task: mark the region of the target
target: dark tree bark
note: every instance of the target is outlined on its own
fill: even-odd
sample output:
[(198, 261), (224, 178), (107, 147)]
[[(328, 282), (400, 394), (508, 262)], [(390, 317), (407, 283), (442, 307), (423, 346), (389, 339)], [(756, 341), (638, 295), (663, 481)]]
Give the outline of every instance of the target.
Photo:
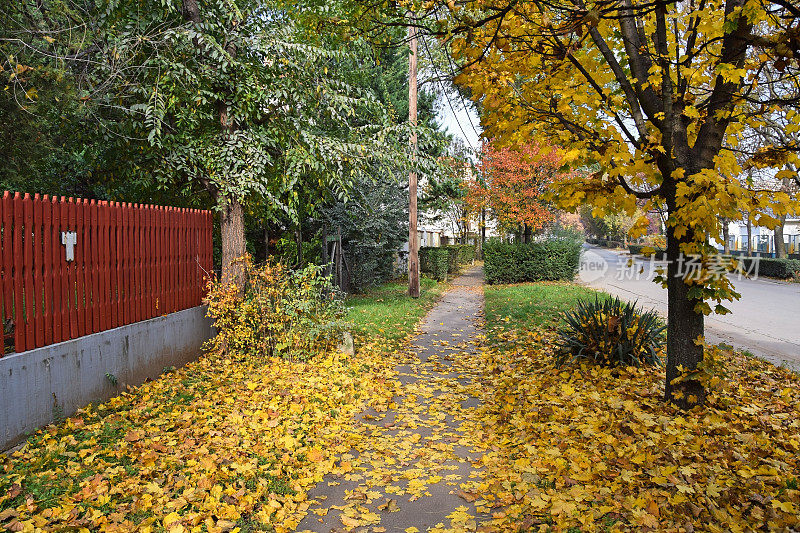
[(328, 265), (329, 261), (328, 256), (327, 233), (326, 226), (325, 228), (324, 223), (321, 230), (322, 236), (322, 243), (321, 250), (322, 264), (325, 265), (326, 273), (328, 270)]
[(525, 243), (530, 243), (532, 240), (532, 229), (530, 225), (526, 224), (523, 225), (524, 230), (524, 234), (523, 239)]
[(774, 240), (775, 256), (778, 258), (787, 258), (787, 253), (786, 248), (784, 240), (784, 229), (785, 225), (786, 215), (780, 216), (780, 223), (774, 230)]
[(486, 209), (482, 207), (481, 211), (480, 226), (480, 240), (478, 244), (478, 251), (477, 255), (480, 260), (483, 260), (483, 247), (485, 243), (486, 237)]
[(703, 358), (703, 347), (694, 342), (704, 334), (704, 316), (693, 309), (697, 301), (688, 296), (689, 286), (684, 282), (679, 250), (681, 240), (676, 238), (672, 227), (667, 227), (667, 255), (668, 259), (667, 274), (668, 307), (667, 328), (667, 358), (665, 398), (683, 409), (705, 402), (704, 388), (700, 382), (693, 380), (672, 384), (672, 381), (680, 375), (679, 366), (689, 370), (696, 368)]
[(301, 221), (300, 223), (299, 220), (295, 230), (295, 237), (297, 249), (297, 255), (298, 267), (302, 268), (303, 263), (304, 259), (303, 254), (303, 241)]
[[(667, 251), (667, 289), (668, 293), (667, 334), (667, 353), (665, 399), (684, 410), (705, 402), (705, 392), (701, 383), (693, 379), (673, 384), (673, 380), (680, 376), (679, 366), (686, 371), (694, 370), (702, 361), (704, 354), (703, 346), (694, 342), (704, 334), (704, 315), (695, 311), (695, 305), (700, 301), (689, 297), (690, 286), (686, 282), (686, 277), (692, 273), (686, 269), (686, 259), (681, 252), (681, 245), (695, 242), (690, 229), (680, 238), (675, 235), (675, 227), (668, 224), (666, 231)], [(677, 182), (673, 179), (665, 179), (661, 189), (666, 201), (668, 214), (677, 210)], [(663, 158), (658, 162), (663, 175), (671, 175), (673, 165), (687, 169), (687, 173), (699, 172), (699, 168), (688, 164), (687, 160), (678, 160)]]
[(747, 247), (746, 245), (747, 256), (752, 256), (753, 251), (752, 248), (752, 224), (749, 216), (748, 215), (747, 224)]
[(723, 241), (724, 239), (723, 248), (723, 253), (728, 256), (731, 252), (730, 246), (729, 221), (728, 219), (722, 219)]
[[(217, 204), (221, 211), (222, 277), (222, 281), (226, 283), (235, 283), (243, 292), (246, 279), (246, 273), (242, 260), (247, 253), (246, 248), (244, 221), (244, 212), (240, 199), (225, 195), (216, 184), (207, 182), (206, 187), (216, 199)], [(231, 118), (229, 106), (226, 101), (221, 100), (216, 103), (222, 136), (231, 136), (237, 128), (235, 121)], [(197, 0), (183, 0), (183, 16), (185, 21), (197, 24), (202, 24), (202, 17)], [(234, 45), (229, 43), (226, 47), (226, 51), (232, 55), (236, 55), (236, 49)], [(195, 38), (195, 46), (204, 46)]]
[(244, 222), (244, 214), (242, 204), (235, 198), (219, 196), (218, 202), (221, 207), (220, 225), (221, 229), (222, 257), (222, 282), (227, 283), (234, 283), (243, 290), (245, 281), (245, 271), (242, 259), (246, 254), (246, 248)]

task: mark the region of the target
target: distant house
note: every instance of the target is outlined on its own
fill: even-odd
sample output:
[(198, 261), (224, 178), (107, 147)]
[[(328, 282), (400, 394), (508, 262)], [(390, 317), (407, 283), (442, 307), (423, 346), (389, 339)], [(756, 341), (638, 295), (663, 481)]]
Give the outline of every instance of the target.
[[(774, 231), (765, 227), (752, 226), (750, 231), (751, 239), (751, 250), (765, 256), (774, 255), (775, 251)], [(748, 228), (747, 221), (730, 221), (729, 226), (729, 241), (730, 251), (748, 251)], [(800, 217), (787, 217), (783, 231), (787, 254), (800, 254)], [(714, 241), (715, 245), (722, 251), (723, 247), (721, 243)]]
[[(460, 212), (454, 203), (449, 210), (420, 210), (418, 217), (418, 235), (420, 247), (435, 247), (459, 243), (464, 237), (467, 244), (477, 244), (481, 237), (479, 217), (473, 215), (464, 223), (460, 221)], [(487, 216), (485, 223), (486, 227), (485, 234), (486, 238), (495, 237), (500, 235), (495, 221)], [(462, 180), (468, 182), (475, 179), (470, 166), (465, 165)], [(419, 175), (419, 190), (424, 191), (429, 183), (426, 175)], [(408, 242), (403, 247), (403, 252), (408, 253)]]
[[(439, 213), (430, 214), (426, 213), (421, 213), (418, 224), (419, 247), (437, 247), (445, 245), (458, 243), (462, 236), (455, 224), (451, 219)], [(481, 237), (479, 221), (470, 219), (466, 226), (466, 244), (477, 244)], [(485, 233), (486, 239), (499, 236), (495, 220), (486, 220), (486, 229)], [(404, 243), (402, 251), (408, 253), (408, 243)]]

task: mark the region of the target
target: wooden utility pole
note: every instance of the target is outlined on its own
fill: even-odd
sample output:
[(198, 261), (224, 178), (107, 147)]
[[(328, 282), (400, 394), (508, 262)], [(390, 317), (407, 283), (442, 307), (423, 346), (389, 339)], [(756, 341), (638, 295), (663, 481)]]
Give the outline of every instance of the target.
[(417, 135), (416, 131), (417, 121), (417, 106), (418, 90), (417, 67), (417, 41), (416, 28), (410, 25), (409, 30), (410, 47), (409, 68), (409, 125), (413, 130), (410, 140), (412, 166), (409, 175), (409, 287), (408, 292), (411, 297), (417, 298), (420, 294), (419, 252), (417, 230), (417, 174), (415, 170), (417, 146)]

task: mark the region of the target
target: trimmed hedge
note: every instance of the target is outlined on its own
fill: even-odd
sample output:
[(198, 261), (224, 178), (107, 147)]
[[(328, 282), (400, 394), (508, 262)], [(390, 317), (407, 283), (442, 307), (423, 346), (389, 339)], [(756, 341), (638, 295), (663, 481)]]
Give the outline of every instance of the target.
[(457, 245), (459, 248), (459, 263), (464, 264), (472, 263), (475, 259), (476, 255), (476, 245), (462, 244), (464, 245)]
[(612, 248), (620, 248), (624, 247), (624, 243), (617, 241), (599, 238), (586, 238), (585, 240), (587, 243), (596, 245), (601, 247)]
[(420, 249), (420, 268), (421, 272), (426, 273), (438, 280), (443, 281), (447, 278), (447, 274), (456, 274), (460, 271), (460, 267), (465, 264), (470, 263), (475, 259), (475, 246), (458, 244), (456, 245), (447, 245), (439, 247), (424, 247)]
[(432, 278), (442, 281), (446, 281), (448, 270), (450, 253), (448, 249), (443, 247), (424, 247), (419, 250), (420, 266), (420, 270), (425, 273), (430, 274)]
[[(739, 258), (740, 265), (744, 271), (752, 275), (764, 276), (776, 278), (785, 279), (795, 276), (800, 276), (800, 260), (795, 259), (777, 258), (770, 258), (762, 257), (758, 258), (748, 257)], [(757, 266), (752, 263), (757, 260)]]
[(448, 254), (448, 274), (458, 274), (460, 265), (459, 260), (459, 254), (460, 250), (458, 245), (447, 245), (442, 247), (447, 250)]
[[(648, 257), (655, 254), (656, 260), (666, 260), (666, 250), (648, 245), (642, 244), (629, 244), (628, 247), (631, 255), (642, 255)], [(655, 250), (654, 254), (645, 254), (641, 251), (646, 247), (652, 248)]]
[(562, 239), (553, 239), (544, 241), (531, 243), (505, 243), (488, 241), (484, 246), (484, 270), (487, 283), (512, 283), (547, 280), (572, 280), (578, 271), (580, 263), (581, 242)]

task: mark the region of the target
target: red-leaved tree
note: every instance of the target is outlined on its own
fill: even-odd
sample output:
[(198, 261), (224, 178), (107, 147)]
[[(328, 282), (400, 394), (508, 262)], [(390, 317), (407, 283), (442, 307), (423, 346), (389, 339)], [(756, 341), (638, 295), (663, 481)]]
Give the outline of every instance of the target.
[(567, 177), (567, 173), (561, 171), (563, 160), (555, 147), (534, 142), (519, 146), (501, 147), (490, 141), (485, 141), (482, 147), (476, 180), (470, 183), (466, 201), (477, 211), (485, 209), (496, 219), (500, 227), (507, 231), (520, 231), (524, 240), (528, 240), (531, 233), (540, 229), (553, 220), (554, 212), (552, 207), (544, 198), (544, 193), (551, 182)]

